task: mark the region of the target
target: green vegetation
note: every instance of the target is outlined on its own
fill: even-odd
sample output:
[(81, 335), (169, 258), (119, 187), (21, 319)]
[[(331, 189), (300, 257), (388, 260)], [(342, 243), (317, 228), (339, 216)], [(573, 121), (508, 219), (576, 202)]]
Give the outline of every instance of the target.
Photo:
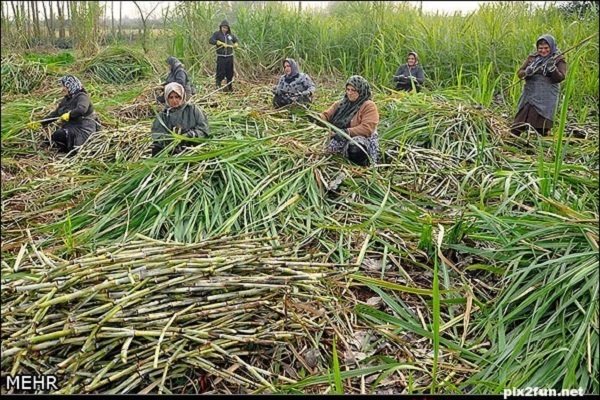
[[(507, 387), (584, 388), (585, 392), (599, 394), (599, 228), (598, 37), (566, 55), (569, 68), (551, 137), (513, 136), (508, 132), (522, 86), (514, 74), (540, 34), (550, 31), (565, 50), (597, 31), (598, 15), (589, 10), (575, 16), (553, 8), (537, 11), (515, 2), (485, 6), (469, 16), (422, 15), (411, 7), (380, 2), (342, 2), (325, 14), (299, 13), (276, 4), (223, 10), (221, 3), (182, 3), (168, 15), (166, 37), (146, 56), (129, 47), (108, 47), (91, 59), (80, 53), (8, 55), (2, 61), (2, 372), (58, 373), (63, 393), (500, 393)], [(323, 152), (328, 130), (314, 123), (305, 110), (272, 110), (270, 96), (284, 56), (296, 57), (317, 83), (316, 112), (340, 98), (347, 75), (362, 72), (374, 85), (374, 98), (380, 113), (381, 164), (368, 170)], [(165, 153), (150, 159), (150, 125), (156, 109), (152, 90), (165, 71), (155, 71), (169, 53), (180, 57), (190, 69), (199, 94), (193, 99), (208, 114), (211, 136), (175, 157)], [(73, 157), (61, 157), (40, 144), (51, 128), (33, 132), (25, 128), (28, 121), (42, 119), (61, 95), (55, 79), (59, 72), (80, 76), (104, 125)], [(237, 53), (236, 93), (214, 93), (214, 52), (207, 39), (225, 16), (242, 43)], [(423, 93), (394, 93), (384, 88), (409, 49), (418, 51), (430, 80)], [(16, 70), (26, 65), (39, 71), (30, 78)], [(342, 172), (345, 177), (336, 191), (326, 189)]]

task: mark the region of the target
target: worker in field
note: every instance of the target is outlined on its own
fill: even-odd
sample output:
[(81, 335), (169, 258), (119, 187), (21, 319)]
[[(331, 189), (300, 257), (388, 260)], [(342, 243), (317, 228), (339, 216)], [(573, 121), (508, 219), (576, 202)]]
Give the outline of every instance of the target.
[(27, 126), (31, 129), (36, 130), (53, 122), (57, 121), (61, 124), (51, 135), (50, 145), (57, 147), (58, 151), (67, 153), (84, 144), (92, 134), (98, 130), (99, 124), (89, 95), (78, 78), (72, 75), (65, 75), (59, 79), (62, 86), (62, 93), (64, 96), (58, 104), (55, 110), (48, 114), (41, 122), (32, 122)]
[(234, 91), (233, 90), (232, 82), (234, 74), (234, 54), (233, 49), (238, 47), (238, 39), (231, 31), (228, 20), (223, 20), (220, 25), (218, 31), (214, 32), (209, 41), (210, 44), (216, 46), (217, 59), (216, 72), (216, 84), (217, 88), (221, 88), (221, 83), (225, 78), (227, 82), (224, 90), (230, 92)]
[(396, 90), (405, 91), (410, 91), (414, 89), (418, 92), (420, 92), (425, 79), (424, 71), (419, 63), (418, 54), (412, 50), (407, 56), (407, 63), (400, 65), (393, 77), (394, 82), (396, 82)]
[(315, 86), (310, 76), (304, 73), (300, 72), (298, 64), (293, 58), (286, 58), (283, 62), (284, 75), (281, 76), (276, 86), (272, 88), (273, 98), (273, 105), (278, 108), (295, 103), (308, 104), (312, 102), (315, 90)]
[[(180, 60), (173, 56), (169, 56), (166, 61), (169, 67), (169, 72), (165, 80), (161, 85), (163, 87), (172, 82), (176, 82), (182, 85), (185, 89), (186, 97), (186, 101), (197, 92), (194, 87), (190, 82), (189, 75), (184, 66), (180, 61)], [(165, 100), (164, 93), (157, 97), (158, 102), (165, 105)]]
[[(209, 128), (206, 116), (202, 110), (194, 104), (190, 103), (185, 100), (185, 90), (183, 86), (176, 82), (171, 82), (165, 86), (165, 97), (167, 103), (165, 109), (158, 114), (153, 123), (151, 130), (153, 140), (152, 151), (153, 156), (157, 154), (173, 141), (173, 137), (172, 132), (192, 138), (197, 138), (208, 137), (209, 133)], [(196, 142), (184, 140), (175, 150), (175, 152), (181, 151), (188, 146), (193, 146)]]
[(518, 136), (530, 126), (534, 128), (537, 133), (544, 136), (548, 135), (553, 125), (554, 115), (558, 104), (560, 88), (558, 84), (566, 78), (567, 64), (557, 47), (555, 39), (552, 35), (546, 34), (539, 37), (536, 42), (536, 51), (528, 56), (517, 72), (518, 77), (525, 80), (525, 85), (518, 104), (518, 109), (510, 132)]
[(379, 154), (379, 147), (377, 129), (379, 121), (379, 114), (376, 104), (371, 100), (372, 96), (369, 83), (361, 76), (355, 75), (346, 80), (345, 93), (343, 97), (320, 115), (322, 119), (342, 130), (345, 134), (332, 133), (330, 141), (327, 147), (328, 152), (343, 155), (356, 164), (364, 166), (377, 163)]

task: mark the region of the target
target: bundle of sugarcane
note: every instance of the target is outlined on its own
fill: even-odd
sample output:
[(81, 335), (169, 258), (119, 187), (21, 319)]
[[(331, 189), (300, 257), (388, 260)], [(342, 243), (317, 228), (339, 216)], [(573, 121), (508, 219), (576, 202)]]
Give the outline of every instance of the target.
[(40, 251), (32, 243), (30, 254), (24, 245), (12, 266), (2, 261), (2, 369), (11, 373), (54, 374), (58, 376), (59, 393), (124, 393), (146, 391), (175, 392), (186, 378), (198, 378), (199, 371), (246, 391), (273, 390), (276, 383), (294, 383), (292, 379), (271, 370), (272, 355), (278, 351), (294, 357), (294, 347), (314, 333), (327, 337), (335, 327), (329, 326), (327, 315), (338, 302), (329, 293), (322, 279), (334, 280), (356, 270), (354, 266), (322, 262), (323, 254), (301, 255), (275, 244), (276, 238), (223, 237), (187, 244), (157, 241), (138, 235), (135, 240), (100, 249), (70, 262)]
[(150, 128), (147, 123), (137, 123), (139, 124), (115, 128), (105, 128), (95, 133), (81, 146), (73, 157), (64, 160), (59, 167), (63, 169), (71, 169), (76, 164), (107, 163), (129, 161), (137, 161), (145, 155), (149, 153), (151, 142)]
[(3, 94), (10, 93), (27, 93), (39, 86), (46, 76), (46, 66), (39, 63), (27, 61), (16, 55), (12, 55), (2, 58), (1, 65), (1, 90)]
[(408, 144), (437, 150), (448, 155), (452, 155), (462, 162), (481, 164), (496, 165), (502, 160), (499, 151), (503, 144), (502, 136), (506, 134), (507, 130), (505, 126), (498, 124), (492, 113), (479, 106), (472, 106), (464, 102), (451, 99), (440, 94), (436, 96), (410, 96), (393, 100), (384, 111), (387, 115), (385, 123), (381, 130), (385, 131), (384, 140), (390, 141), (390, 147), (402, 146)]
[(123, 84), (138, 80), (150, 74), (152, 70), (152, 66), (149, 60), (142, 54), (134, 50), (120, 47), (109, 47), (84, 64), (83, 70), (92, 73), (99, 78), (102, 82), (114, 84)]

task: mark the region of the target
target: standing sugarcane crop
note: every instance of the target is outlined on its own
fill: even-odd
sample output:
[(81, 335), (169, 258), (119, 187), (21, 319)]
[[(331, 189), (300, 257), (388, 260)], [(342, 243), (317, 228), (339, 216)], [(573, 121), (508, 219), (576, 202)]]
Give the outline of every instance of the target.
[(209, 41), (210, 44), (216, 46), (217, 59), (216, 70), (216, 84), (217, 88), (220, 88), (222, 80), (226, 77), (227, 83), (224, 91), (233, 92), (232, 82), (234, 74), (234, 58), (233, 49), (238, 47), (238, 39), (231, 31), (228, 20), (223, 20), (220, 25), (218, 31), (214, 32)]
[(63, 98), (59, 103), (56, 109), (44, 118), (41, 123), (39, 121), (35, 121), (28, 124), (28, 129), (37, 130), (41, 126), (45, 126), (58, 119), (63, 124), (51, 136), (51, 140), (50, 144), (56, 144), (60, 152), (68, 152), (84, 144), (92, 133), (97, 131), (98, 124), (96, 115), (88, 93), (83, 86), (80, 80), (74, 76), (70, 75), (65, 75), (59, 80), (62, 85)]
[(309, 75), (301, 72), (297, 63), (293, 58), (287, 58), (283, 61), (284, 73), (280, 78), (276, 86), (271, 90), (274, 96), (273, 101), (274, 108), (278, 108), (295, 103), (307, 104), (312, 102), (315, 89), (314, 83)]
[[(156, 155), (172, 141), (172, 132), (192, 138), (208, 137), (209, 133), (209, 128), (206, 116), (202, 110), (195, 105), (185, 101), (185, 91), (182, 85), (173, 81), (165, 87), (165, 95), (167, 102), (166, 108), (158, 114), (152, 126), (152, 136), (153, 140), (152, 151), (152, 155)], [(183, 149), (182, 146), (193, 145), (195, 142), (185, 141), (176, 149), (179, 151)]]
[(531, 125), (540, 135), (546, 136), (552, 127), (554, 115), (557, 106), (560, 89), (559, 83), (565, 79), (567, 70), (567, 64), (557, 47), (555, 39), (552, 35), (546, 34), (539, 37), (536, 42), (537, 51), (529, 56), (522, 65), (517, 74), (520, 78), (524, 78), (526, 82), (518, 104), (518, 110), (510, 132), (518, 136)]
[[(360, 165), (376, 164), (378, 159), (379, 147), (377, 128), (379, 121), (379, 113), (376, 105), (371, 99), (372, 95), (369, 83), (362, 76), (354, 75), (347, 80), (345, 87), (345, 93), (342, 99), (336, 102), (319, 116), (343, 131), (347, 137), (339, 133), (333, 134), (327, 148), (328, 152), (342, 154), (353, 162)], [(348, 137), (352, 138), (351, 142)]]

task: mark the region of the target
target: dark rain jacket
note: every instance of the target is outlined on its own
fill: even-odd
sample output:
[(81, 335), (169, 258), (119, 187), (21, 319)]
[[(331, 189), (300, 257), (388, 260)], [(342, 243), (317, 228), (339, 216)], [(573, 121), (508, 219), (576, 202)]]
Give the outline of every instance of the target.
[(172, 57), (169, 62), (170, 66), (170, 71), (165, 80), (164, 85), (172, 82), (176, 82), (180, 84), (184, 87), (185, 91), (188, 95), (193, 95), (196, 93), (195, 88), (191, 85), (189, 77), (187, 72), (184, 68), (182, 63), (176, 58)]
[[(233, 43), (237, 43), (238, 41), (237, 37), (231, 32), (231, 29), (227, 20), (223, 20), (220, 25), (218, 31), (214, 32), (209, 40), (209, 44), (213, 45), (217, 45), (217, 39), (229, 45), (233, 45)], [(229, 47), (217, 46), (216, 51), (218, 58), (219, 56), (228, 57), (233, 56), (233, 48)], [(224, 34), (220, 30), (222, 26), (226, 26), (229, 28), (228, 33)]]
[(187, 103), (175, 109), (167, 108), (158, 114), (152, 126), (151, 130), (153, 139), (156, 144), (161, 147), (165, 147), (173, 138), (170, 132), (177, 128), (183, 135), (193, 138), (208, 137), (209, 133), (209, 128), (206, 116), (202, 110), (193, 104)]
[[(55, 118), (59, 117), (65, 113), (70, 112), (69, 121), (61, 121), (63, 129), (67, 130), (73, 138), (73, 146), (81, 146), (89, 137), (93, 133), (97, 131), (97, 127), (96, 116), (88, 94), (84, 89), (74, 94), (64, 96), (59, 103), (56, 109), (43, 119)], [(48, 121), (41, 124), (44, 126), (54, 121)]]

